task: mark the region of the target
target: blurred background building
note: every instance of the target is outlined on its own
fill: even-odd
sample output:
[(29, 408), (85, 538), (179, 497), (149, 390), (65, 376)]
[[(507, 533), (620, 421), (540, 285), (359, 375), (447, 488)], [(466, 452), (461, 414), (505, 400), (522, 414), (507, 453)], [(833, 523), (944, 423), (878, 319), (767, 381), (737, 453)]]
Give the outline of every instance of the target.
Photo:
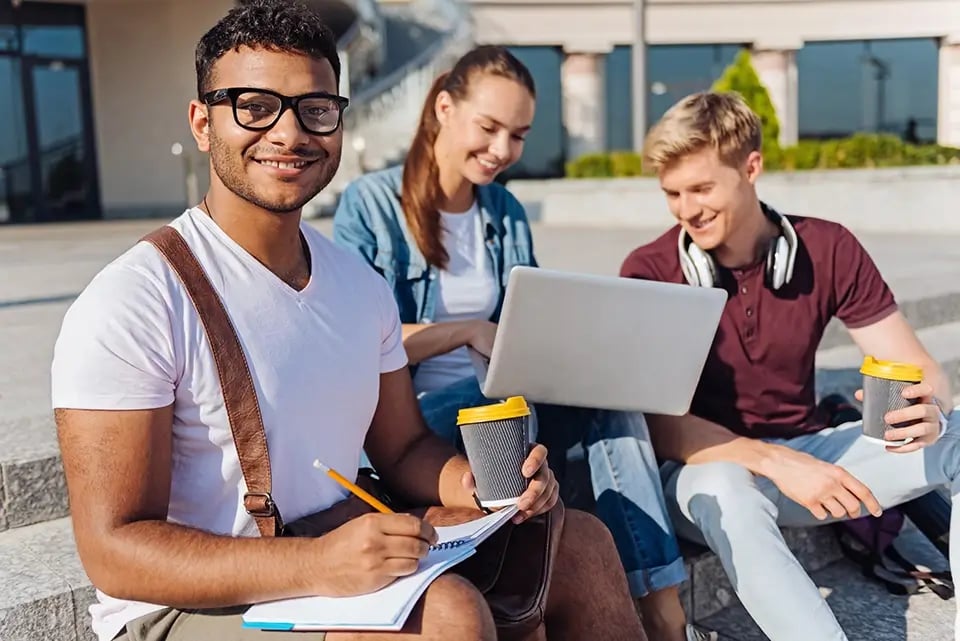
[[(640, 33), (645, 43), (645, 118), (647, 127), (681, 96), (710, 87), (741, 48), (747, 48), (780, 118), (780, 142), (787, 147), (800, 139), (841, 137), (856, 132), (888, 132), (911, 141), (960, 146), (960, 0), (379, 0), (310, 0), (335, 29), (348, 72), (340, 90), (351, 97), (343, 166), (333, 186), (313, 203), (308, 214), (328, 211), (344, 183), (359, 173), (400, 160), (414, 128), (424, 94), (434, 76), (474, 43), (505, 44), (533, 70), (538, 86), (537, 116), (524, 156), (508, 178), (563, 176), (565, 162), (587, 152), (634, 148), (634, 107), (631, 47)], [(66, 2), (0, 0), (0, 223), (133, 216), (173, 216), (204, 189), (205, 159), (195, 152), (186, 122), (186, 103), (195, 96), (193, 53), (197, 39), (235, 0), (77, 0)]]

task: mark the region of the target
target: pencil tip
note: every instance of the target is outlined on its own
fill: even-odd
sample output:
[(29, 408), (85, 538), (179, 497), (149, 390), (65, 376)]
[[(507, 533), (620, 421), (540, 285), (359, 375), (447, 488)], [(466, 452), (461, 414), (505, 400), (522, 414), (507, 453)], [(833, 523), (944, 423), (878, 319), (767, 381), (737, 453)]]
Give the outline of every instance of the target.
[(316, 459), (313, 464), (313, 467), (320, 470), (327, 472), (330, 469), (325, 465), (318, 459)]

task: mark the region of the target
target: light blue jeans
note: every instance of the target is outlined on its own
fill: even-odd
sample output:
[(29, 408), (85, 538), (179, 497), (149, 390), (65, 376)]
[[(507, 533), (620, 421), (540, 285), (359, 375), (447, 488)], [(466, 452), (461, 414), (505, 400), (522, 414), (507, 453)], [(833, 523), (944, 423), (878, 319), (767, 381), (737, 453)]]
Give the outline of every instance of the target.
[[(818, 589), (787, 546), (781, 534), (780, 526), (801, 527), (821, 525), (832, 521), (819, 521), (805, 508), (784, 496), (769, 479), (756, 476), (740, 465), (726, 462), (684, 466), (668, 462), (662, 469), (668, 506), (677, 531), (683, 538), (706, 544), (717, 554), (741, 602), (768, 638), (778, 641), (846, 641), (847, 637)], [(788, 440), (774, 439), (770, 441), (836, 464), (867, 485), (884, 508), (900, 505), (942, 486), (950, 487), (952, 499), (950, 549), (960, 549), (960, 409), (953, 411), (946, 432), (934, 445), (906, 455), (887, 452), (882, 445), (863, 439), (860, 421)], [(954, 553), (950, 564), (955, 577), (960, 573), (960, 554)], [(958, 610), (955, 635), (960, 640), (960, 614)]]
[[(661, 481), (643, 414), (551, 406), (541, 408), (535, 429), (539, 432), (536, 439), (554, 453), (566, 454), (567, 447), (574, 442), (582, 443), (587, 453), (597, 515), (612, 533), (634, 597), (642, 597), (651, 592), (678, 585), (686, 579), (686, 571), (666, 508)], [(424, 418), (431, 429), (452, 442), (460, 444), (456, 419), (459, 408), (493, 403), (483, 396), (475, 378), (469, 378), (442, 389), (420, 394), (418, 398)]]

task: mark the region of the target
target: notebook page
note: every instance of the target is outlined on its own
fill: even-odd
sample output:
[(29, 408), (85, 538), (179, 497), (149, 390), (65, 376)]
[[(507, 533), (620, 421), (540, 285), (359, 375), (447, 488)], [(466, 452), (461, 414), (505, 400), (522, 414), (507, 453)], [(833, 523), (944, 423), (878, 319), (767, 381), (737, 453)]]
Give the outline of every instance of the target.
[(461, 524), (450, 526), (437, 526), (435, 529), (438, 535), (438, 545), (459, 540), (468, 540), (475, 544), (479, 544), (516, 514), (518, 510), (515, 506), (510, 506), (481, 518)]
[(253, 605), (243, 614), (244, 627), (258, 628), (312, 630), (400, 630), (414, 606), (431, 582), (447, 569), (475, 553), (471, 546), (453, 549), (432, 551), (421, 562), (417, 573), (400, 578), (377, 592), (351, 597), (309, 597), (277, 601)]

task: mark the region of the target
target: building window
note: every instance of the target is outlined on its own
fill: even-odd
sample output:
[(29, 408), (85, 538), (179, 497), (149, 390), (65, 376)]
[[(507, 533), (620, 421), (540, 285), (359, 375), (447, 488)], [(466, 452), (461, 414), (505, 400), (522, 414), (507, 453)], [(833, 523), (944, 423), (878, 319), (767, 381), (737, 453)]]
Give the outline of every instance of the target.
[(532, 127), (526, 138), (523, 154), (518, 162), (502, 174), (501, 180), (520, 178), (540, 178), (559, 177), (564, 175), (565, 147), (563, 127), (562, 96), (560, 81), (563, 52), (559, 47), (522, 46), (509, 48), (510, 52), (528, 67), (535, 81), (537, 94), (536, 111)]
[(23, 53), (32, 55), (62, 58), (81, 59), (85, 56), (84, 30), (82, 26), (74, 25), (44, 25), (40, 26), (26, 25), (22, 28), (23, 38)]
[(100, 211), (86, 52), (85, 15), (83, 6), (45, 3), (24, 3), (16, 8), (0, 3), (0, 222), (26, 222), (99, 217)]
[(936, 140), (938, 88), (938, 46), (934, 39), (893, 39), (889, 40), (808, 43), (797, 53), (799, 112), (799, 134), (801, 138), (828, 138), (845, 137), (857, 132), (865, 132), (894, 134), (915, 142), (932, 142)]
[[(713, 83), (733, 60), (741, 45), (654, 45), (647, 48), (647, 128), (658, 121), (670, 106), (688, 94), (709, 89)], [(633, 149), (632, 51), (630, 46), (618, 46), (607, 56), (606, 67), (607, 149)]]

